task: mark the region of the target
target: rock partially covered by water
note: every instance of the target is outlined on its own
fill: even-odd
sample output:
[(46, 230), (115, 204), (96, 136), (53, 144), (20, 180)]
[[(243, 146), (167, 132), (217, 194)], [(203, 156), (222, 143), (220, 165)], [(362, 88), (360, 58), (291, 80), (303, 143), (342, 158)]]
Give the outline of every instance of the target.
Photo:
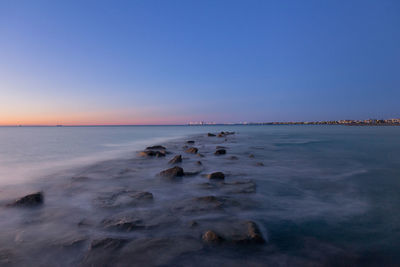
[(185, 143), (190, 144), (194, 144), (196, 142), (192, 140), (190, 140)]
[(99, 206), (106, 208), (114, 208), (119, 207), (136, 205), (141, 203), (145, 203), (153, 200), (153, 194), (149, 192), (130, 190), (123, 189), (115, 192), (106, 192), (101, 194), (95, 201)]
[(38, 192), (36, 193), (30, 194), (25, 196), (21, 198), (16, 200), (15, 202), (10, 204), (10, 206), (19, 206), (23, 207), (36, 206), (43, 204), (44, 200), (43, 194), (42, 192)]
[(203, 241), (209, 243), (218, 243), (224, 240), (223, 239), (223, 238), (213, 231), (211, 230), (209, 230), (205, 232), (202, 237)]
[(242, 235), (238, 237), (234, 237), (233, 241), (236, 243), (246, 243), (261, 244), (265, 243), (265, 239), (264, 239), (260, 230), (258, 226), (255, 222), (252, 221), (248, 221), (244, 223), (244, 227), (246, 228), (246, 232), (242, 234)]
[(139, 152), (139, 155), (143, 157), (157, 157), (157, 158), (161, 157), (165, 157), (166, 154), (165, 151), (158, 151), (150, 150), (147, 150)]
[(154, 145), (156, 146), (150, 146), (145, 149), (149, 150), (165, 150), (167, 149), (163, 146), (159, 145)]
[(238, 157), (236, 156), (232, 156), (228, 159), (233, 160), (238, 160)]
[(208, 180), (209, 179), (213, 179), (222, 180), (226, 177), (225, 176), (223, 172), (214, 172), (212, 173), (207, 175)]
[(215, 137), (216, 135), (212, 133), (208, 133), (208, 135), (207, 133), (208, 137)]
[(182, 161), (182, 156), (180, 155), (176, 155), (174, 158), (169, 161), (169, 164), (174, 164), (183, 162)]
[(194, 147), (190, 147), (192, 148), (189, 148), (185, 151), (188, 153), (196, 154), (198, 151), (198, 149)]
[(180, 177), (184, 176), (184, 172), (183, 168), (175, 166), (175, 167), (170, 168), (166, 170), (160, 172), (160, 176), (166, 177), (169, 178)]
[(214, 154), (217, 155), (222, 155), (226, 154), (226, 150), (224, 149), (220, 149), (216, 150)]
[(141, 229), (145, 228), (145, 225), (144, 225), (142, 220), (133, 218), (123, 217), (124, 218), (112, 219), (106, 219), (102, 221), (102, 223), (103, 227), (107, 230), (112, 230), (129, 232), (134, 230)]

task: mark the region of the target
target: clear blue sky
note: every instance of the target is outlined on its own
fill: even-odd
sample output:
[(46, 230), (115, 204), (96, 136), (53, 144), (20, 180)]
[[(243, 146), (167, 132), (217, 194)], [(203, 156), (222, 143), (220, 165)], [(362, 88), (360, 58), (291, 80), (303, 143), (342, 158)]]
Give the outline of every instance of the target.
[(0, 124), (58, 123), (67, 124), (183, 123), (202, 120), (220, 122), (355, 119), (400, 117), (400, 1), (396, 0), (274, 1), (172, 1), (133, 1), (40, 1), (0, 0)]

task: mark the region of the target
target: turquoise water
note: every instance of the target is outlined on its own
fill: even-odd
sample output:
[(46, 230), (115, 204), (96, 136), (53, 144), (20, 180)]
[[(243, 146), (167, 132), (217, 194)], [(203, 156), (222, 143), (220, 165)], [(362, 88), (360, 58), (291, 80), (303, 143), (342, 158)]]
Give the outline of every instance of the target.
[[(163, 144), (174, 153), (181, 150), (187, 138), (196, 138), (196, 144), (205, 156), (202, 160), (205, 172), (221, 170), (227, 174), (226, 180), (251, 179), (257, 184), (257, 193), (237, 197), (240, 203), (249, 203), (249, 208), (238, 210), (229, 206), (226, 213), (194, 214), (172, 214), (179, 219), (165, 228), (161, 227), (150, 233), (130, 233), (128, 237), (137, 238), (143, 235), (159, 236), (171, 238), (181, 231), (187, 236), (198, 237), (191, 229), (182, 231), (185, 219), (207, 221), (217, 218), (219, 223), (227, 217), (253, 220), (258, 223), (267, 241), (265, 247), (250, 250), (227, 247), (196, 251), (177, 256), (169, 264), (188, 265), (194, 260), (201, 266), (216, 266), (224, 262), (229, 265), (240, 265), (250, 261), (253, 265), (269, 264), (287, 266), (302, 265), (367, 266), (400, 265), (400, 156), (400, 127), (292, 126), (138, 126), (134, 127), (0, 127), (0, 184), (8, 186), (1, 189), (4, 204), (19, 190), (14, 190), (12, 184), (24, 181), (24, 185), (32, 183), (47, 194), (47, 206), (40, 211), (41, 219), (37, 224), (26, 229), (20, 216), (32, 216), (29, 212), (24, 215), (18, 210), (1, 209), (0, 227), (4, 230), (0, 237), (0, 264), (3, 252), (19, 248), (25, 256), (31, 253), (42, 253), (47, 260), (39, 262), (47, 265), (52, 258), (44, 252), (59, 234), (60, 229), (72, 236), (79, 232), (73, 226), (88, 213), (91, 219), (100, 221), (111, 213), (91, 207), (91, 202), (96, 194), (115, 185), (139, 188), (153, 193), (155, 197), (154, 203), (149, 210), (154, 210), (150, 217), (157, 217), (160, 211), (171, 210), (170, 203), (181, 203), (192, 197), (211, 193), (198, 190), (198, 185), (205, 179), (201, 176), (186, 178), (181, 183), (173, 184), (161, 182), (155, 178), (158, 172), (167, 166), (167, 159), (144, 161), (135, 161), (137, 151), (151, 144)], [(204, 137), (207, 132), (222, 131), (236, 131), (236, 135), (227, 141)], [(229, 149), (226, 157), (212, 157), (212, 150), (220, 142)], [(78, 174), (94, 181), (87, 184), (70, 184), (70, 180)], [(95, 225), (84, 234), (102, 236), (106, 233)], [(190, 169), (198, 158), (188, 155), (183, 167)], [(39, 235), (38, 241), (25, 245), (23, 235), (26, 240)], [(240, 159), (234, 162), (227, 159), (232, 154)], [(106, 159), (122, 159), (105, 163), (99, 162)], [(57, 183), (47, 184), (47, 181), (59, 179)], [(79, 168), (96, 164), (84, 171)], [(67, 255), (80, 255), (80, 251)], [(164, 217), (156, 223), (163, 224)], [(217, 190), (211, 194), (223, 194)]]

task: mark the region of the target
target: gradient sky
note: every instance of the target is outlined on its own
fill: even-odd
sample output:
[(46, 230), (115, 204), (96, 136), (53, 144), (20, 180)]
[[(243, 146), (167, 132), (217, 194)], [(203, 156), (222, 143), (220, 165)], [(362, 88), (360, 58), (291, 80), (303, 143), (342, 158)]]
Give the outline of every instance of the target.
[(375, 0), (293, 1), (224, 1), (220, 0), (176, 1), (170, 0), (108, 1), (0, 0), (0, 125), (13, 124), (154, 124), (185, 123), (189, 121), (213, 121), (217, 122), (315, 120), (383, 118), (400, 117), (400, 1)]

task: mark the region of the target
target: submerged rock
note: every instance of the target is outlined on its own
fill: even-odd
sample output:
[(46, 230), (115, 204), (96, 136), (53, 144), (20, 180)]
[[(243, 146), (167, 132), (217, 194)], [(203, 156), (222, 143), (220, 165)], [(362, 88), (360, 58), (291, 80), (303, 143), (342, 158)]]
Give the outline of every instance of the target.
[(207, 137), (215, 137), (217, 135), (210, 133), (206, 134), (209, 136)]
[(222, 155), (226, 154), (226, 150), (224, 149), (220, 149), (216, 150), (214, 154), (217, 155)]
[(207, 177), (209, 179), (215, 179), (222, 180), (226, 177), (225, 176), (223, 172), (213, 172), (215, 173), (208, 174)]
[(139, 155), (143, 157), (157, 157), (157, 158), (161, 157), (165, 157), (166, 154), (165, 151), (158, 151), (150, 150), (147, 150), (139, 152)]
[(142, 220), (138, 219), (130, 218), (120, 218), (118, 219), (107, 219), (102, 221), (102, 224), (105, 229), (109, 230), (113, 230), (129, 232), (131, 231), (145, 228), (145, 225), (144, 225)]
[(198, 165), (202, 165), (202, 162), (201, 161), (197, 161), (196, 164)]
[(175, 167), (170, 168), (166, 170), (160, 172), (160, 176), (171, 178), (177, 177), (181, 177), (184, 176), (184, 170), (180, 167), (175, 166)]
[(209, 230), (205, 232), (202, 237), (203, 241), (209, 243), (218, 243), (224, 240), (223, 239), (223, 238), (213, 231), (211, 230)]
[(252, 153), (251, 155), (250, 153), (249, 158), (255, 158), (255, 157)]
[(174, 164), (183, 162), (182, 161), (182, 156), (180, 155), (175, 156), (173, 159), (172, 158), (169, 162), (169, 164)]
[(141, 203), (145, 203), (153, 200), (153, 194), (149, 192), (129, 190), (122, 190), (115, 192), (110, 192), (104, 193), (95, 200), (101, 207), (108, 208), (112, 208), (126, 206), (136, 205)]
[(150, 146), (145, 149), (149, 150), (166, 150), (166, 148), (165, 147), (160, 145), (155, 145), (157, 146)]
[(258, 162), (257, 161), (256, 166), (264, 166), (264, 163), (260, 162)]
[(185, 151), (188, 153), (196, 154), (198, 151), (198, 149), (194, 147), (190, 147), (192, 148), (189, 148)]
[(233, 242), (238, 243), (246, 243), (261, 244), (265, 243), (265, 239), (264, 239), (260, 230), (256, 223), (252, 221), (246, 221), (248, 222), (244, 222), (244, 226), (246, 229), (245, 233), (238, 237), (236, 236), (233, 238)]
[(230, 160), (238, 160), (238, 157), (234, 156), (229, 157)]
[(205, 156), (203, 154), (199, 153), (197, 153), (197, 156), (203, 158)]
[(42, 192), (39, 192), (31, 194), (25, 196), (21, 198), (16, 200), (15, 202), (10, 204), (10, 206), (26, 206), (24, 207), (33, 206), (37, 206), (43, 204), (44, 200), (43, 194)]
[(196, 142), (191, 140), (186, 142), (188, 144), (194, 144)]

